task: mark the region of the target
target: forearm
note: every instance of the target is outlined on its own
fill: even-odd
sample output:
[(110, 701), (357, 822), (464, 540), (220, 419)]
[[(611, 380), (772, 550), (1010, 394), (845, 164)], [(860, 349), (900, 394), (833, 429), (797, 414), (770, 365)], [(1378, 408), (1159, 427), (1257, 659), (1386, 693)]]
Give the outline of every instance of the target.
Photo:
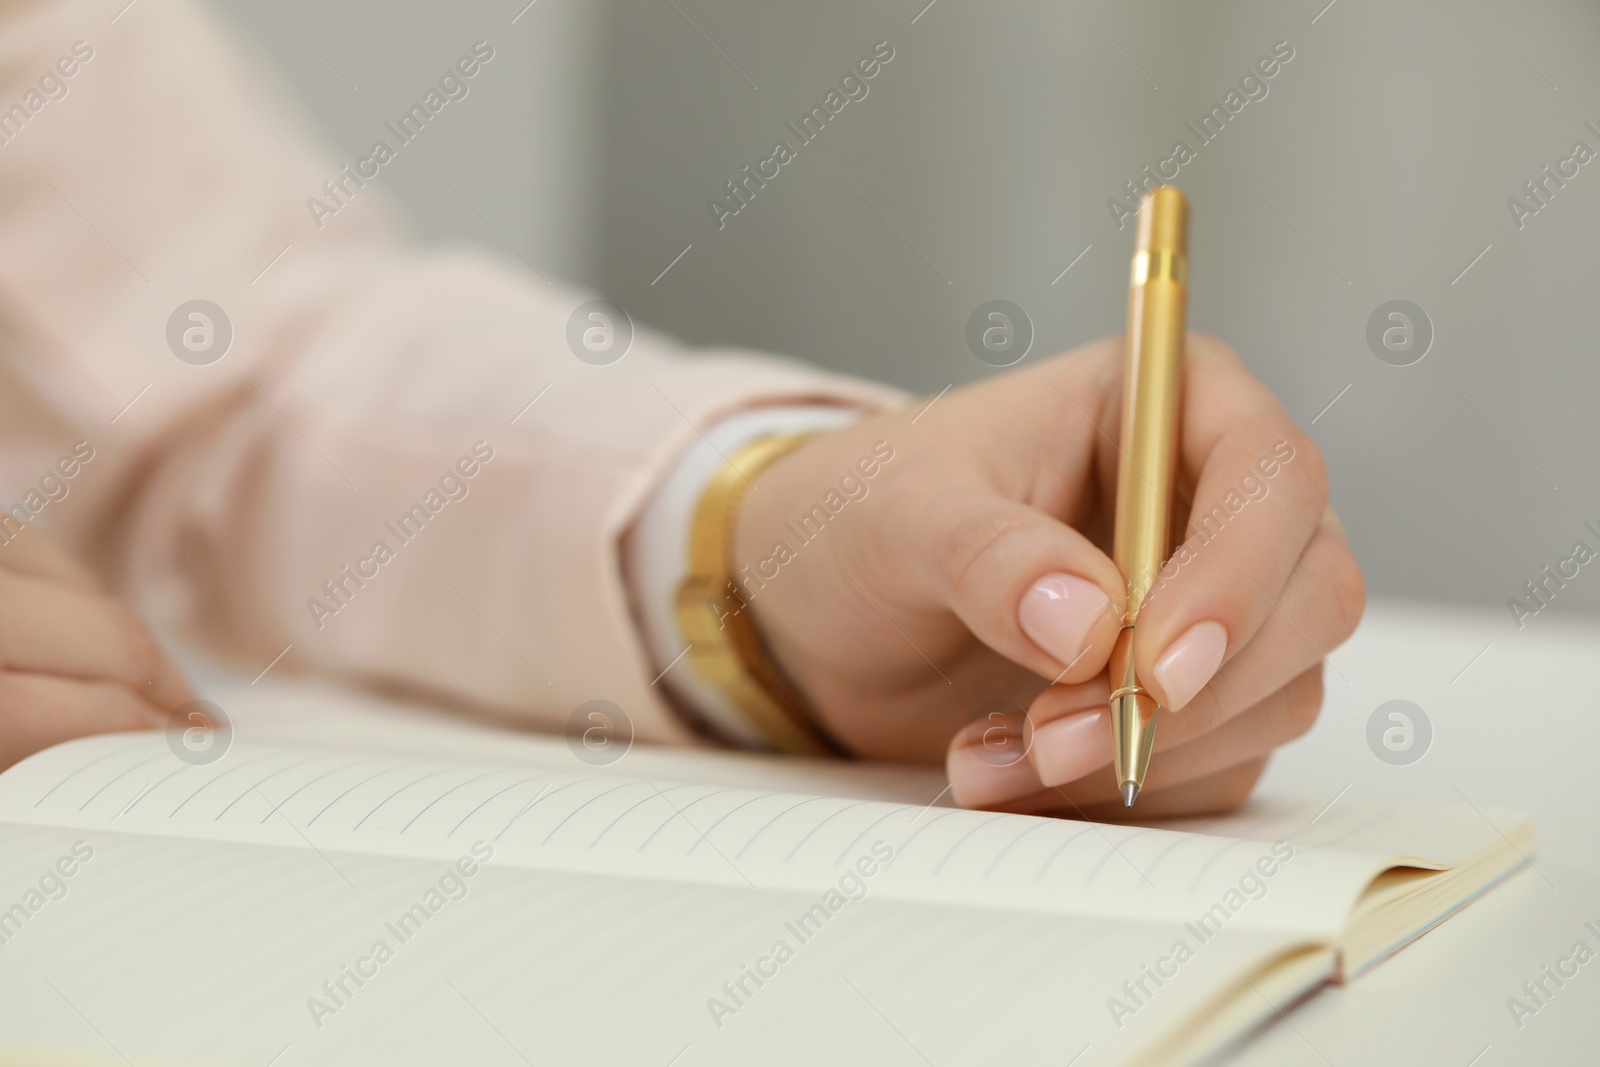
[[(309, 667), (445, 693), (553, 727), (581, 702), (603, 696), (625, 707), (642, 737), (682, 738), (688, 733), (662, 702), (623, 587), (619, 539), (670, 466), (721, 415), (752, 405), (788, 401), (881, 402), (880, 390), (746, 354), (687, 358), (667, 341), (641, 331), (620, 363), (595, 367), (568, 350), (568, 321), (585, 297), (475, 254), (412, 254), (393, 237), (379, 210), (382, 187), (365, 188), (332, 218), (313, 220), (305, 205), (338, 166), (298, 134), (204, 15), (181, 3), (132, 10), (109, 31), (101, 9), (54, 3), (16, 12), (6, 21), (4, 99), (22, 96), (41, 70), (81, 38), (96, 50), (62, 99), (41, 112), (0, 152), (0, 274), (14, 386), (2, 400), (19, 485), (81, 437), (98, 451), (52, 517), (67, 541), (91, 553), (160, 623), (242, 663)], [(172, 310), (201, 294), (225, 310), (233, 342), (215, 362), (187, 362), (166, 347)]]

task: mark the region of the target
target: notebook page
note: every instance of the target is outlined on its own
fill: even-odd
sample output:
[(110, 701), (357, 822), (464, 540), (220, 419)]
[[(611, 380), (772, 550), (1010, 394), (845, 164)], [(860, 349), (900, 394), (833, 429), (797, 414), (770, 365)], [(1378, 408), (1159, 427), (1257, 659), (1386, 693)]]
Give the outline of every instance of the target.
[(236, 745), (219, 762), (199, 767), (177, 759), (161, 736), (126, 734), (82, 739), (37, 755), (0, 777), (0, 820), (57, 826), (285, 846), (320, 853), (348, 852), (447, 860), (480, 841), (500, 865), (832, 895), (831, 902), (855, 895), (1167, 923), (1196, 922), (1204, 932), (1239, 925), (1333, 938), (1371, 873), (1372, 860), (1332, 851), (1172, 832), (963, 810), (540, 769)]
[(924, 804), (940, 795), (947, 783), (940, 767), (810, 758), (766, 753), (635, 743), (601, 763), (585, 763), (564, 736), (535, 733), (425, 705), (397, 702), (317, 679), (269, 676), (257, 686), (229, 677), (206, 687), (232, 719), (235, 741), (295, 748), (310, 748), (485, 763), (506, 763), (679, 780), (827, 795), (841, 795)]
[[(502, 762), (824, 795), (955, 806), (944, 793), (947, 781), (939, 769), (644, 745), (634, 745), (623, 760), (591, 769), (574, 754), (565, 738), (514, 731), (425, 705), (401, 703), (314, 679), (292, 678), (252, 686), (240, 679), (222, 678), (213, 688), (235, 722), (236, 737), (256, 743), (477, 762)], [(1452, 865), (1483, 848), (1495, 828), (1511, 837), (1526, 820), (1519, 813), (1469, 802), (1431, 810), (1363, 805), (1342, 793), (1314, 799), (1255, 798), (1237, 813), (1223, 817), (1162, 823), (1163, 828), (1268, 842), (1284, 838), (1293, 843)]]
[(1314, 802), (1298, 803), (1280, 799), (1254, 800), (1239, 812), (1223, 817), (1170, 822), (1167, 826), (1180, 831), (1264, 841), (1286, 840), (1293, 845), (1365, 854), (1392, 862), (1432, 869), (1452, 867), (1503, 841), (1528, 842), (1532, 837), (1531, 821), (1522, 813), (1500, 807), (1467, 803), (1447, 806), (1410, 805), (1398, 807), (1346, 801), (1339, 797), (1334, 804)]
[[(454, 862), (75, 829), (0, 825), (0, 901), (19, 900), (62, 855), (80, 855), (64, 895), (52, 900), (0, 945), (0, 1062), (18, 1063), (23, 1049), (51, 1049), (53, 1062), (244, 1065), (604, 1064), (905, 1063), (1093, 1067), (1124, 1062), (1189, 1025), (1223, 992), (1297, 944), (1295, 936), (1233, 928), (1203, 943), (1179, 925), (957, 907), (865, 896), (813, 929), (803, 923), (818, 895), (702, 882), (666, 882), (502, 866), (497, 856), (457, 878)], [(1273, 1014), (1271, 1004), (1245, 989), (1246, 1022)], [(442, 905), (418, 920), (428, 894), (444, 890)]]

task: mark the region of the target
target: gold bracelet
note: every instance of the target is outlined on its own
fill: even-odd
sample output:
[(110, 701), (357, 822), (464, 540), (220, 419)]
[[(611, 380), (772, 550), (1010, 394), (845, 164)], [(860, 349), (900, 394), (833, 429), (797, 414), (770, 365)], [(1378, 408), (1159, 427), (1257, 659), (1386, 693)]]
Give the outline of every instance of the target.
[(698, 676), (724, 696), (772, 747), (785, 752), (818, 755), (840, 755), (842, 751), (816, 724), (799, 693), (777, 665), (734, 578), (733, 542), (738, 511), (752, 480), (773, 463), (817, 435), (815, 433), (770, 435), (739, 448), (719, 470), (702, 494), (693, 518), (688, 545), (688, 573), (676, 593), (675, 608), (680, 631), (690, 644), (689, 661)]

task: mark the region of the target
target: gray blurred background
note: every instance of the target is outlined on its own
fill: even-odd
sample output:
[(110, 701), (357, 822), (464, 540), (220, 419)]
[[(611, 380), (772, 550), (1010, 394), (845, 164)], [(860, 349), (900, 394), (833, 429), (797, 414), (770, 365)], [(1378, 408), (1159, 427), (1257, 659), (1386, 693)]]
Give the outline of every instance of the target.
[[(470, 0), (439, 6), (371, 0), (217, 0), (217, 7), (276, 64), (342, 158), (351, 158), (479, 38), (498, 53), (461, 103), (383, 173), (425, 239), (478, 241), (608, 295), (642, 320), (697, 344), (754, 345), (930, 393), (998, 371), (975, 359), (964, 340), (968, 315), (991, 297), (1020, 304), (1037, 330), (1029, 361), (1122, 328), (1132, 228), (1119, 229), (1106, 202), (1182, 138), (1197, 154), (1177, 179), (1194, 203), (1191, 325), (1230, 341), (1321, 445), (1333, 469), (1334, 495), (1375, 594), (1471, 602), (1501, 609), (1525, 586), (1600, 528), (1600, 365), (1594, 340), (1600, 320), (1600, 160), (1580, 168), (1521, 229), (1506, 202), (1569, 153), (1578, 139), (1600, 153), (1600, 49), (1600, 7), (1592, 3), (1455, 0), (1178, 3), (808, 0), (777, 5), (693, 0)], [(708, 202), (796, 124), (880, 40), (895, 58), (720, 231)], [(1433, 324), (1431, 350), (1409, 367), (1381, 362), (1366, 342), (1368, 317), (1393, 298), (1415, 302)], [(1294, 55), (1209, 145), (1187, 131), (1281, 40)], [(1600, 563), (1559, 589), (1550, 611), (1600, 611)]]

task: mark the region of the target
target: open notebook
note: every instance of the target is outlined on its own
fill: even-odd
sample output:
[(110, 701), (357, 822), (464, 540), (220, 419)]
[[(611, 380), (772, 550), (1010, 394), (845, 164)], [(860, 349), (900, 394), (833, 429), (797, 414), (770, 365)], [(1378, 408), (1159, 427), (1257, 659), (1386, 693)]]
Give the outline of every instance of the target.
[(827, 794), (838, 769), (818, 768), (816, 793), (793, 791), (807, 772), (787, 764), (784, 793), (732, 784), (715, 756), (676, 755), (677, 780), (579, 768), (575, 760), (473, 762), (241, 742), (207, 767), (179, 761), (161, 735), (123, 734), (72, 741), (0, 774), (0, 1062), (23, 1064), (661, 1064), (833, 1063), (1036, 1064), (1188, 1063), (1202, 1060), (1326, 980), (1343, 980), (1406, 944), (1522, 863), (1533, 842), (1529, 823), (1501, 812), (1272, 805), (1182, 829), (1116, 827)]

